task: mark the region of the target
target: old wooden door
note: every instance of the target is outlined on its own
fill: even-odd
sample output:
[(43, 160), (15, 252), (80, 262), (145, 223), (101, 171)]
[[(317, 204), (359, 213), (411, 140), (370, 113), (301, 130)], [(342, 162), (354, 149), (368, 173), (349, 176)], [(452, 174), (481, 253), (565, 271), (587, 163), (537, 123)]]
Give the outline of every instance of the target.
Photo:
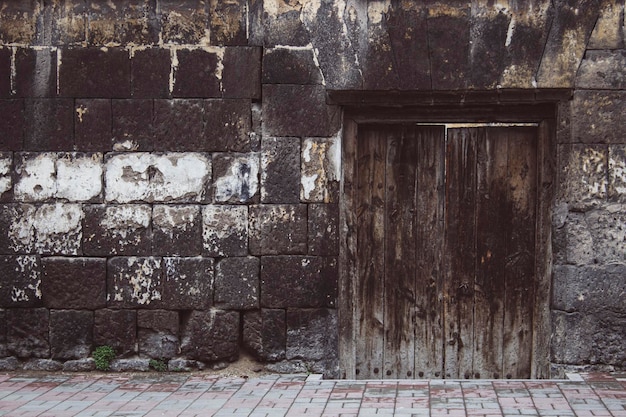
[(530, 378), (535, 280), (535, 235), (537, 192), (537, 127), (467, 127), (423, 126), (412, 124), (362, 124), (358, 130), (356, 173), (356, 225), (357, 280), (355, 284), (356, 372), (358, 378), (404, 378), (411, 377), (448, 378)]

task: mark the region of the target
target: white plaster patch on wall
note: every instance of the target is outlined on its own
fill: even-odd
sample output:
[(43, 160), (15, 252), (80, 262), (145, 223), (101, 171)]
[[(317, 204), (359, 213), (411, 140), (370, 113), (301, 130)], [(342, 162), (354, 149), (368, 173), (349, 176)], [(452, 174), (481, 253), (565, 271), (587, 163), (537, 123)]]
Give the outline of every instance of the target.
[(0, 152), (0, 196), (12, 188), (11, 170), (12, 162), (12, 153), (4, 153)]
[(41, 283), (41, 274), (38, 265), (38, 260), (36, 256), (32, 255), (25, 255), (16, 257), (15, 272), (22, 277), (22, 286), (19, 288), (13, 285), (11, 292), (11, 300), (14, 302), (26, 302), (30, 301), (32, 297), (37, 299), (41, 299), (42, 295), (40, 287)]
[(15, 185), (14, 193), (16, 201), (40, 201), (52, 198), (56, 193), (57, 182), (56, 181), (56, 165), (57, 155), (54, 153), (41, 153), (33, 158), (29, 157), (27, 153), (23, 155), (23, 162), (17, 168), (18, 179)]
[(382, 22), (384, 15), (388, 12), (391, 5), (391, 0), (374, 0), (369, 2), (368, 3), (368, 23), (378, 25)]
[(198, 206), (176, 206), (156, 205), (153, 209), (153, 225), (163, 231), (166, 231), (169, 237), (173, 237), (174, 229), (185, 231), (192, 226), (200, 214), (200, 210)]
[(208, 205), (203, 207), (202, 213), (203, 223), (203, 243), (205, 248), (210, 252), (214, 252), (221, 256), (227, 255), (220, 250), (220, 243), (226, 239), (233, 236), (242, 239), (246, 237), (248, 233), (248, 206), (224, 205)]
[(340, 133), (334, 137), (328, 138), (308, 138), (304, 139), (302, 154), (301, 181), (301, 200), (308, 202), (322, 202), (326, 203), (330, 202), (331, 197), (330, 192), (330, 186), (332, 182), (338, 182), (341, 174), (341, 146)]
[(130, 153), (112, 156), (106, 163), (105, 180), (105, 192), (106, 200), (124, 203), (139, 201), (154, 202), (187, 201), (200, 202), (203, 198), (206, 185), (210, 178), (211, 172), (211, 161), (203, 155), (198, 153), (174, 153), (159, 155), (144, 153)]
[(259, 163), (259, 157), (257, 153), (249, 155), (232, 158), (229, 170), (226, 175), (221, 176), (215, 180), (215, 202), (246, 202), (252, 198), (258, 191)]
[(43, 205), (37, 209), (33, 219), (33, 226), (35, 233), (35, 241), (34, 248), (38, 253), (43, 254), (78, 255), (81, 247), (82, 233), (82, 222), (84, 215), (81, 205), (77, 204), (69, 204), (57, 203)]
[(11, 217), (12, 221), (9, 227), (8, 234), (10, 242), (10, 248), (16, 252), (31, 252), (34, 246), (35, 238), (33, 220), (35, 215), (36, 209), (33, 205), (20, 205), (19, 210), (15, 207), (11, 208)]
[(75, 154), (67, 154), (57, 160), (56, 164), (57, 188), (56, 198), (65, 199), (72, 202), (83, 201), (88, 201), (101, 195), (102, 191), (102, 176), (103, 172), (102, 159), (102, 154), (98, 153), (90, 155), (77, 157)]
[(151, 301), (161, 299), (161, 294), (157, 287), (160, 285), (160, 281), (152, 279), (156, 276), (154, 271), (159, 269), (161, 261), (158, 259), (146, 259), (140, 262), (135, 258), (128, 259), (128, 266), (134, 268), (134, 273), (127, 275), (131, 290), (130, 299), (138, 304), (150, 304)]
[(626, 146), (615, 146), (609, 148), (609, 180), (613, 195), (626, 196)]
[(582, 158), (581, 165), (583, 175), (580, 181), (586, 186), (586, 190), (589, 195), (595, 197), (603, 197), (606, 193), (607, 187), (606, 168), (606, 159), (604, 153), (592, 148), (587, 148), (581, 158)]
[[(103, 217), (99, 224), (113, 236), (125, 239), (131, 234), (140, 229), (145, 229), (149, 227), (151, 215), (151, 208), (147, 205), (123, 205), (119, 206), (107, 206)], [(123, 240), (119, 242), (123, 246), (134, 243)]]

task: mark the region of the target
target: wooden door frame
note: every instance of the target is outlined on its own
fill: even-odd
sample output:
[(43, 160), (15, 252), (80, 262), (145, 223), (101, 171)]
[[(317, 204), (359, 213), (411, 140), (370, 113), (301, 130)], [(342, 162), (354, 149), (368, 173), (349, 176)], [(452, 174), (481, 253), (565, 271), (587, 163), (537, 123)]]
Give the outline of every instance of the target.
[(330, 94), (331, 101), (344, 105), (342, 144), (342, 168), (340, 206), (340, 244), (338, 309), (339, 321), (339, 356), (340, 374), (343, 378), (354, 379), (356, 352), (354, 343), (356, 336), (355, 284), (357, 279), (356, 227), (357, 223), (355, 207), (356, 195), (355, 178), (358, 125), (365, 123), (536, 123), (539, 129), (537, 152), (537, 177), (536, 261), (535, 276), (537, 280), (533, 319), (533, 330), (531, 378), (548, 378), (550, 374), (549, 363), (551, 330), (550, 313), (551, 280), (552, 272), (552, 212), (556, 182), (556, 125), (559, 103), (568, 99), (570, 93), (549, 91), (549, 100), (543, 100), (534, 93), (532, 100), (520, 103), (477, 103), (469, 105), (462, 102), (435, 104), (431, 101), (424, 105), (397, 105), (397, 98), (390, 101), (395, 104), (372, 105), (381, 101), (355, 98), (353, 94)]

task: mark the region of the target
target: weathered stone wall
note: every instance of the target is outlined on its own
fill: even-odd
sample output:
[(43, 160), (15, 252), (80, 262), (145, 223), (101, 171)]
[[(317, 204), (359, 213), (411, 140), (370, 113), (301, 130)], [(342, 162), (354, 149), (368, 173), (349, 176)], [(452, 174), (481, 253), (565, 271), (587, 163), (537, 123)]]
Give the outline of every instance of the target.
[(554, 208), (553, 338), (551, 359), (557, 372), (567, 365), (599, 364), (623, 367), (626, 361), (626, 246), (623, 227), (626, 220), (626, 91), (623, 0), (431, 1), (160, 0), (15, 2), (0, 0), (0, 357), (4, 365), (74, 369), (91, 365), (84, 361), (94, 346), (108, 343), (122, 356), (141, 359), (116, 365), (119, 369), (147, 367), (147, 357), (168, 359), (173, 369), (233, 360), (244, 347), (279, 370), (311, 370), (337, 376), (337, 304), (342, 108), (326, 102), (328, 90), (484, 91), (488, 100), (499, 100), (498, 92), (571, 87), (574, 99), (561, 106), (557, 138), (559, 183)]

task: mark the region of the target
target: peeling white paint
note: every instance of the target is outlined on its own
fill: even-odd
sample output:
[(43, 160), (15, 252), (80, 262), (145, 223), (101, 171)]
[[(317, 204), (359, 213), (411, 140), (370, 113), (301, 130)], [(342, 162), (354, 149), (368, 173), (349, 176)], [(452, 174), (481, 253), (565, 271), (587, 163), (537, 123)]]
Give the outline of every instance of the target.
[(259, 164), (259, 155), (255, 153), (249, 155), (232, 158), (230, 168), (227, 174), (215, 179), (215, 202), (228, 202), (230, 201), (247, 202), (258, 192)]
[[(619, 158), (619, 153), (614, 154), (609, 147), (609, 180), (611, 184), (613, 193), (621, 196), (626, 195), (626, 160)], [(626, 156), (626, 146), (624, 150), (621, 154)]]
[(33, 158), (25, 158), (22, 165), (18, 167), (17, 171), (19, 178), (15, 185), (14, 193), (16, 201), (41, 201), (55, 197), (57, 184), (56, 181), (56, 165), (57, 155), (54, 153), (42, 153)]
[(248, 232), (248, 207), (236, 205), (208, 205), (203, 207), (202, 211), (203, 229), (203, 246), (211, 253), (215, 253), (220, 256), (226, 256), (227, 254), (223, 252), (221, 245), (227, 239), (233, 237), (240, 241), (247, 240)]
[(81, 205), (77, 204), (69, 204), (58, 203), (43, 205), (37, 209), (33, 218), (32, 226), (35, 232), (35, 240), (34, 249), (41, 254), (53, 254), (74, 255), (78, 254), (81, 246), (82, 234), (82, 222), (84, 215)]
[(117, 274), (114, 278), (115, 282), (113, 290), (113, 295), (114, 301), (123, 302), (124, 301), (141, 305), (148, 305), (153, 301), (161, 299), (161, 293), (160, 289), (161, 283), (161, 260), (157, 258), (146, 258), (128, 257), (125, 270)]
[(153, 209), (153, 220), (154, 226), (167, 233), (171, 239), (173, 236), (174, 229), (185, 231), (192, 227), (193, 224), (200, 215), (200, 208), (197, 206), (174, 206), (156, 205)]
[(372, 0), (368, 2), (368, 23), (378, 25), (382, 22), (384, 16), (389, 10), (391, 6), (391, 0)]
[(90, 156), (78, 157), (68, 154), (63, 157), (58, 159), (56, 165), (56, 184), (57, 191), (55, 197), (73, 202), (87, 201), (101, 195), (102, 191), (102, 176), (103, 172), (102, 159), (102, 154), (97, 153)]
[(316, 181), (318, 177), (318, 174), (314, 174), (312, 175), (302, 175), (301, 182), (303, 193), (305, 200), (309, 200), (311, 197), (311, 193), (315, 190), (316, 186)]
[(136, 142), (128, 139), (121, 142), (114, 143), (113, 146), (113, 150), (118, 152), (125, 151), (135, 151), (139, 149), (139, 144)]
[[(139, 229), (146, 229), (149, 227), (151, 215), (151, 208), (147, 205), (123, 205), (119, 206), (107, 206), (103, 217), (100, 222), (100, 226), (107, 230), (113, 236), (125, 239)], [(122, 239), (120, 243), (122, 247), (126, 244), (132, 244), (132, 242), (126, 242)]]
[(0, 153), (0, 196), (12, 188), (11, 170), (12, 162), (12, 158), (11, 154), (7, 153)]
[(301, 200), (309, 202), (323, 202), (328, 203), (330, 200), (330, 183), (339, 181), (341, 174), (341, 140), (339, 131), (334, 137), (328, 138), (307, 138), (303, 141), (301, 176)]
[(27, 205), (21, 205), (19, 211), (15, 207), (11, 208), (11, 217), (12, 221), (9, 227), (8, 234), (10, 242), (10, 249), (16, 252), (31, 252), (33, 249), (35, 240), (33, 220), (36, 210), (35, 206)]
[(41, 274), (38, 265), (38, 260), (36, 256), (32, 255), (24, 255), (15, 257), (15, 269), (16, 275), (20, 277), (20, 288), (13, 284), (11, 291), (11, 301), (17, 303), (30, 301), (32, 297), (36, 299), (41, 299), (42, 295), (41, 290)]

